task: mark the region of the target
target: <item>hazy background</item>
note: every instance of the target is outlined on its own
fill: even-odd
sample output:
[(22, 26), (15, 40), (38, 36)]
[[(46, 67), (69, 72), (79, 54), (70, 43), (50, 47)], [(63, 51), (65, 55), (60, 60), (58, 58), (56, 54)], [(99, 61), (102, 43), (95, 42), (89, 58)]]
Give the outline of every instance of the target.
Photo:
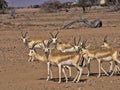
[[(8, 2), (9, 6), (21, 7), (22, 6), (37, 5), (35, 4), (39, 5), (46, 1), (49, 1), (47, 0), (5, 0)], [(74, 1), (76, 0), (58, 0), (61, 2)]]

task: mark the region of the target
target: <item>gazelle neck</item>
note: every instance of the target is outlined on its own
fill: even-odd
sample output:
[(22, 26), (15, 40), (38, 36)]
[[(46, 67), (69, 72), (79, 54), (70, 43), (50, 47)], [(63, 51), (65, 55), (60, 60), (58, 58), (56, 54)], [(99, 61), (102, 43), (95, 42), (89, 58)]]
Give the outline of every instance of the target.
[(35, 58), (43, 62), (48, 62), (48, 61), (45, 56), (45, 54), (41, 55), (36, 53), (35, 56)]

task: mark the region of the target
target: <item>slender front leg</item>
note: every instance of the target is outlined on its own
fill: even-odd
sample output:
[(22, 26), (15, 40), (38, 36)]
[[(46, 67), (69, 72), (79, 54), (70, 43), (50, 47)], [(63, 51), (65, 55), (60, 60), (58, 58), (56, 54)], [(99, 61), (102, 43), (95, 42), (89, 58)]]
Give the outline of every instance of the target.
[(53, 77), (51, 66), (51, 63), (50, 65), (50, 69), (49, 67), (50, 71), (50, 79), (54, 78)]
[(46, 71), (48, 71), (47, 82), (50, 78), (50, 62), (47, 62), (47, 68), (48, 70)]
[(78, 67), (79, 66), (74, 65), (77, 70), (77, 74), (72, 82), (75, 82), (77, 79), (80, 73)]
[(34, 61), (34, 57), (32, 57), (31, 61), (33, 62)]
[(78, 77), (80, 72), (78, 71), (80, 70), (77, 70), (77, 74), (72, 82), (75, 82), (76, 81)]
[(29, 63), (32, 59), (31, 55), (28, 60)]
[(104, 69), (102, 66), (102, 65), (101, 63), (101, 68), (106, 75), (109, 76), (109, 75)]
[(78, 78), (76, 82), (79, 82), (82, 74), (83, 69), (81, 68), (83, 67), (78, 66), (79, 71), (79, 75)]
[(61, 64), (58, 64), (59, 72), (59, 82), (57, 83), (61, 83)]
[(119, 66), (118, 65), (116, 61), (115, 64), (114, 69), (111, 75), (109, 76), (113, 76), (114, 72), (119, 72), (120, 70)]
[(67, 76), (63, 67), (62, 66), (62, 71), (65, 77), (66, 81), (67, 84), (68, 80)]
[(98, 64), (99, 68), (99, 73), (97, 77), (99, 78), (101, 75), (101, 62), (98, 58), (98, 62), (99, 66)]
[(113, 69), (113, 66), (114, 62), (112, 61), (110, 61), (110, 64), (109, 73), (112, 73)]
[(66, 67), (68, 69), (69, 73), (69, 74), (70, 79), (72, 75), (71, 72), (71, 67), (68, 66), (64, 66), (64, 69)]
[(91, 59), (89, 57), (87, 66), (88, 72), (87, 77), (90, 76), (90, 63)]
[(113, 75), (117, 68), (116, 69), (116, 65), (115, 64), (112, 74), (109, 76), (113, 76)]

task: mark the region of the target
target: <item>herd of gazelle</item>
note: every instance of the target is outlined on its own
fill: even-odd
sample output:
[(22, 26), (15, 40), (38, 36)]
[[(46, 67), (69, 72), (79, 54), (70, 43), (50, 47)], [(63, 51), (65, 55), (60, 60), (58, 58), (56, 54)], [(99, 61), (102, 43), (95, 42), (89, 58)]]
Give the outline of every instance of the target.
[[(77, 70), (77, 74), (74, 79), (73, 82), (79, 82), (80, 79), (82, 74), (84, 63), (85, 65), (85, 61), (87, 61), (87, 66), (88, 72), (87, 76), (91, 75), (90, 74), (90, 61), (93, 60), (97, 60), (98, 62), (99, 73), (98, 76), (99, 78), (101, 75), (101, 69), (107, 75), (109, 75), (104, 69), (102, 66), (102, 62), (105, 61), (110, 63), (110, 67), (109, 71), (111, 75), (112, 76), (115, 72), (119, 72), (120, 70), (118, 65), (120, 62), (118, 59), (118, 56), (120, 51), (120, 47), (112, 47), (108, 44), (107, 40), (107, 36), (104, 37), (103, 45), (100, 46), (100, 48), (93, 49), (89, 49), (89, 44), (87, 47), (86, 42), (88, 41), (79, 42), (81, 41), (81, 37), (79, 35), (79, 39), (77, 43), (76, 40), (75, 36), (74, 38), (74, 44), (64, 43), (58, 41), (58, 36), (59, 32), (57, 32), (54, 36), (51, 32), (50, 35), (51, 35), (50, 39), (46, 40), (38, 39), (40, 40), (30, 40), (28, 36), (27, 38), (27, 32), (25, 33), (21, 32), (22, 37), (21, 38), (23, 42), (29, 49), (29, 55), (28, 53), (29, 58), (28, 61), (34, 61), (34, 59), (38, 59), (39, 60), (47, 63), (47, 68), (48, 73), (47, 80), (52, 79), (52, 74), (51, 65), (57, 66), (59, 70), (59, 84), (61, 81), (61, 73), (62, 71), (65, 77), (66, 82), (68, 82), (68, 80), (67, 76), (65, 72), (65, 69), (66, 67), (69, 71), (69, 75), (71, 78), (71, 66), (74, 66)], [(37, 53), (36, 50), (38, 47), (44, 51), (44, 54)], [(54, 53), (54, 50), (56, 50), (59, 52)]]

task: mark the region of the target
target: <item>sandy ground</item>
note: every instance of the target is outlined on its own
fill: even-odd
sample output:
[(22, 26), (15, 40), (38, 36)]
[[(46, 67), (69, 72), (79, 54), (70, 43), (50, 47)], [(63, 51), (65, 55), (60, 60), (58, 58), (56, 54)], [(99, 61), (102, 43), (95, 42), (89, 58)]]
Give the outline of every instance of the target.
[[(91, 48), (96, 48), (100, 46), (102, 43), (104, 35), (108, 35), (108, 42), (109, 42), (111, 46), (115, 47), (120, 45), (120, 12), (108, 12), (107, 13), (108, 9), (98, 8), (92, 8), (92, 10), (88, 13), (82, 14), (80, 10), (80, 9), (73, 11), (76, 9), (72, 8), (69, 12), (64, 12), (64, 11), (56, 13), (45, 13), (40, 11), (42, 10), (38, 9), (17, 9), (16, 12), (16, 17), (15, 19), (11, 19), (9, 14), (3, 15), (1, 15), (0, 20), (0, 90), (120, 90), (120, 79), (119, 75), (115, 75), (111, 77), (108, 77), (103, 74), (101, 78), (97, 78), (98, 70), (98, 65), (97, 61), (93, 61), (91, 64), (91, 69), (92, 75), (89, 77), (86, 76), (87, 72), (86, 68), (83, 69), (83, 74), (79, 83), (72, 83), (71, 80), (67, 83), (65, 83), (63, 78), (63, 82), (60, 84), (57, 83), (58, 79), (58, 68), (56, 67), (52, 67), (53, 69), (54, 80), (46, 81), (47, 73), (47, 67), (46, 63), (40, 62), (28, 62), (28, 50), (22, 42), (21, 37), (21, 31), (25, 32), (27, 31), (28, 32), (28, 36), (32, 39), (47, 39), (50, 37), (49, 32), (56, 33), (58, 30), (60, 33), (58, 36), (62, 41), (67, 43), (68, 41), (72, 41), (72, 37), (81, 35), (83, 41), (84, 40), (88, 39), (88, 44), (91, 44)], [(77, 19), (81, 16), (83, 16), (86, 18), (90, 21), (95, 20), (93, 19), (100, 18), (103, 22), (103, 27), (101, 28), (92, 28), (82, 27), (83, 23), (78, 23), (73, 25), (69, 28), (64, 30), (59, 30), (64, 24), (68, 23), (73, 20)], [(72, 78), (74, 78), (76, 74), (76, 70), (72, 67)], [(104, 63), (104, 67), (107, 71), (109, 67), (109, 63)]]

